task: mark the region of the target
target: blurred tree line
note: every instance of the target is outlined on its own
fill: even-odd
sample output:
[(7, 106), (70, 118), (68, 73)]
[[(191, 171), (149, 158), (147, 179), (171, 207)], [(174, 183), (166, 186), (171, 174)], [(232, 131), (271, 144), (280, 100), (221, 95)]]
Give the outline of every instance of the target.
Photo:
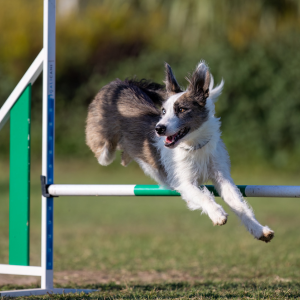
[[(56, 152), (58, 156), (83, 157), (92, 156), (84, 141), (84, 131), (87, 106), (99, 89), (113, 79), (131, 77), (148, 78), (161, 83), (164, 78), (164, 61), (170, 64), (180, 84), (186, 88), (185, 76), (192, 71), (200, 59), (206, 59), (217, 84), (222, 78), (226, 81), (224, 91), (217, 105), (217, 114), (222, 120), (223, 137), (233, 161), (244, 163), (263, 163), (279, 167), (295, 168), (300, 159), (300, 88), (300, 2), (296, 0), (226, 1), (222, 0), (77, 0), (75, 9), (57, 15), (56, 134)], [(0, 105), (4, 102), (42, 47), (43, 8), (41, 0), (0, 0)], [(33, 86), (32, 115), (32, 147), (39, 152), (41, 141), (41, 77)], [(9, 125), (0, 134), (0, 156), (8, 154)]]

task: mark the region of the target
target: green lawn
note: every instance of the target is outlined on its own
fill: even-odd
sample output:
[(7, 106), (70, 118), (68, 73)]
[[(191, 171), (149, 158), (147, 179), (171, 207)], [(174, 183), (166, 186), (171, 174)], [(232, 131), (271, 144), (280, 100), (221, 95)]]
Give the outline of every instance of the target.
[[(269, 245), (253, 239), (225, 204), (221, 204), (230, 215), (227, 224), (221, 227), (214, 227), (209, 218), (198, 211), (190, 212), (179, 197), (60, 197), (55, 199), (55, 207), (54, 270), (58, 273), (65, 271), (99, 272), (106, 275), (107, 285), (95, 278), (96, 288), (101, 288), (100, 293), (94, 294), (95, 298), (103, 299), (166, 298), (240, 299), (244, 297), (252, 299), (283, 299), (300, 297), (299, 283), (300, 275), (300, 216), (300, 199), (272, 199), (252, 198), (248, 199), (261, 223), (267, 225), (275, 231), (275, 238)], [(134, 163), (127, 168), (119, 168), (116, 163), (109, 167), (100, 167), (95, 160), (78, 161), (65, 159), (57, 161), (55, 172), (55, 183), (128, 183), (145, 184), (152, 183)], [(298, 184), (296, 174), (265, 169), (257, 167), (253, 169), (239, 167), (233, 169), (233, 176), (236, 184)], [(32, 166), (31, 237), (31, 265), (40, 265), (40, 187), (39, 183), (40, 165), (34, 162)], [(8, 263), (8, 163), (0, 161), (0, 199), (1, 203), (0, 218), (0, 263)], [(88, 287), (86, 283), (80, 284), (76, 281), (77, 286)], [(63, 287), (75, 285), (72, 281)], [(56, 286), (62, 284), (56, 280)]]

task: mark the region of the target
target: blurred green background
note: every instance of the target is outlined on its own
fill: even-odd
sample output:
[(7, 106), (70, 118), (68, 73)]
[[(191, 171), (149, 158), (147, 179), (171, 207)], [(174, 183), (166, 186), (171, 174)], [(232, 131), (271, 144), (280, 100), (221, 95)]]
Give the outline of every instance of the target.
[[(217, 84), (223, 78), (225, 82), (224, 91), (217, 105), (217, 115), (221, 117), (223, 136), (234, 164), (263, 164), (271, 167), (297, 170), (300, 159), (300, 87), (300, 2), (296, 0), (233, 1), (205, 0), (172, 0), (126, 0), (58, 0), (57, 29), (56, 128), (56, 157), (84, 157), (92, 155), (84, 141), (84, 131), (87, 106), (99, 89), (113, 79), (131, 77), (148, 78), (161, 83), (164, 78), (164, 61), (168, 62), (172, 67), (180, 84), (186, 88), (185, 76), (192, 71), (200, 59), (206, 59)], [(12, 1), (0, 0), (0, 105), (4, 102), (42, 47), (42, 0), (16, 0)], [(35, 84), (33, 90), (32, 144), (34, 157), (40, 152), (41, 142), (40, 130), (41, 114), (41, 78)], [(8, 154), (8, 143), (1, 142), (0, 156)], [(8, 141), (9, 127), (0, 133), (1, 141)]]
[[(55, 179), (57, 183), (121, 183), (152, 184), (151, 179), (147, 178), (134, 162), (127, 168), (120, 167), (120, 157), (110, 167), (100, 167), (85, 143), (85, 120), (88, 105), (100, 88), (115, 78), (137, 77), (151, 79), (161, 83), (164, 78), (164, 61), (171, 65), (180, 84), (186, 88), (185, 76), (193, 70), (199, 60), (206, 59), (217, 84), (223, 78), (225, 82), (224, 91), (216, 105), (217, 116), (221, 117), (223, 138), (228, 148), (233, 167), (232, 175), (237, 184), (287, 184), (299, 185), (300, 135), (300, 4), (299, 0), (231, 1), (211, 0), (125, 0), (57, 0), (56, 149)], [(180, 198), (64, 197), (55, 199), (55, 229), (54, 252), (55, 270), (101, 270), (105, 272), (169, 272), (176, 270), (206, 279), (240, 281), (254, 279), (279, 281), (299, 280), (300, 261), (299, 246), (299, 219), (300, 201), (296, 199), (249, 199), (259, 221), (270, 226), (275, 232), (274, 241), (267, 245), (252, 238), (231, 212), (227, 226), (213, 227), (207, 216), (201, 216), (199, 211), (189, 212)], [(41, 0), (0, 0), (0, 105), (2, 105), (42, 47), (42, 26), (43, 4)], [(31, 239), (31, 264), (40, 265), (40, 184), (42, 81), (40, 77), (33, 86), (32, 113)], [(0, 263), (8, 263), (9, 136), (9, 123), (0, 131)], [(224, 205), (225, 210), (230, 213), (228, 207)]]

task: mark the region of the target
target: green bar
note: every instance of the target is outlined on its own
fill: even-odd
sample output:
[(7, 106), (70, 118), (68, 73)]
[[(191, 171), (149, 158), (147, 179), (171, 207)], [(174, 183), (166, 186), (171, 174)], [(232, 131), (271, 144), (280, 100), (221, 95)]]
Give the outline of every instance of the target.
[(166, 188), (161, 187), (158, 185), (136, 185), (134, 188), (134, 192), (135, 196), (180, 196), (180, 195), (177, 191), (165, 189)]
[(239, 185), (236, 187), (238, 187), (244, 197), (248, 197), (247, 196), (245, 192), (245, 190), (247, 186), (248, 185)]
[[(166, 189), (157, 185), (136, 185), (134, 189), (134, 192), (135, 196), (180, 196), (180, 195), (177, 191), (171, 190)], [(215, 197), (216, 196), (219, 197), (218, 193), (213, 185), (206, 185), (209, 191), (213, 193)], [(243, 195), (244, 197), (245, 195), (246, 197), (245, 192), (246, 185), (240, 185), (236, 187), (238, 187)]]
[[(213, 196), (219, 197), (219, 195), (217, 191), (213, 185), (206, 185), (207, 189), (215, 195)], [(203, 187), (202, 185), (201, 187)]]
[(29, 265), (29, 228), (30, 200), (30, 143), (31, 91), (31, 85), (28, 85), (11, 110), (10, 115), (10, 182), (9, 193), (10, 197), (9, 208), (9, 264), (16, 265)]

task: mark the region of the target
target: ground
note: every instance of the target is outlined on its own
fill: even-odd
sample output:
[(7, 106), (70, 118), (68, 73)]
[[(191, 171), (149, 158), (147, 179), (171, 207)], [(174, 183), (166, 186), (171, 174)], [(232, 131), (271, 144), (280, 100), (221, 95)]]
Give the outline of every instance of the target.
[[(101, 290), (90, 297), (100, 299), (189, 299), (280, 299), (299, 298), (300, 258), (299, 222), (300, 201), (296, 199), (248, 199), (261, 223), (270, 226), (275, 232), (275, 238), (268, 244), (256, 240), (247, 232), (227, 206), (218, 198), (217, 200), (229, 214), (228, 223), (221, 227), (212, 225), (208, 217), (196, 211), (190, 212), (180, 197), (105, 197), (60, 197), (55, 199), (54, 226), (54, 284), (58, 287), (92, 287)], [(135, 165), (120, 169), (116, 164), (106, 168), (99, 166), (95, 160), (74, 161), (65, 159), (57, 161), (55, 175), (56, 183), (152, 183)], [(262, 168), (255, 168), (237, 167), (232, 170), (236, 184), (297, 184), (297, 174)], [(32, 165), (31, 216), (30, 232), (31, 236), (31, 265), (40, 265), (40, 188), (39, 184), (40, 164), (34, 161)], [(0, 160), (0, 193), (1, 197), (0, 224), (0, 263), (8, 263), (8, 164)], [(2, 289), (38, 286), (39, 278), (0, 275), (0, 285)], [(84, 299), (81, 295), (70, 297), (74, 299)]]

